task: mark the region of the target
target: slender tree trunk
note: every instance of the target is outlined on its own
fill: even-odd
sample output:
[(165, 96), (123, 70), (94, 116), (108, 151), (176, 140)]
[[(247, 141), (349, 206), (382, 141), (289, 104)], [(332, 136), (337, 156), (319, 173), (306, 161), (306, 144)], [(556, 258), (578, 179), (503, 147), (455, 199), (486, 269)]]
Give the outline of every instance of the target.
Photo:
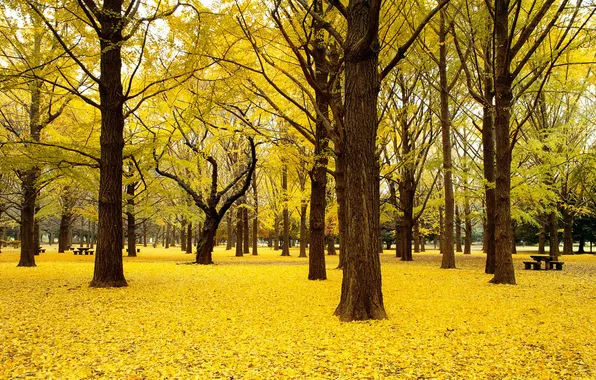
[(192, 222), (189, 222), (187, 226), (186, 241), (186, 251), (184, 251), (188, 254), (192, 254), (192, 250), (193, 246), (192, 245), (193, 231), (193, 227)]
[(249, 225), (248, 208), (244, 206), (243, 211), (243, 253), (246, 254), (250, 253), (250, 236)]
[(244, 242), (243, 235), (243, 207), (238, 206), (237, 210), (236, 219), (236, 242), (235, 257), (243, 257), (243, 240)]
[(331, 256), (336, 255), (337, 255), (335, 247), (335, 236), (331, 234), (329, 236), (328, 234), (326, 238), (327, 242), (327, 254)]
[(95, 258), (94, 275), (90, 287), (115, 287), (128, 286), (123, 273), (122, 253), (122, 171), (123, 159), (122, 151), (124, 145), (123, 132), (124, 126), (123, 107), (124, 97), (121, 78), (122, 61), (121, 57), (122, 35), (122, 6), (123, 0), (104, 0), (102, 12), (105, 16), (100, 18), (101, 27), (100, 44), (100, 81), (99, 90), (101, 119), (100, 154), (101, 164), (100, 168), (99, 203), (99, 236)]
[(182, 252), (186, 252), (186, 247), (187, 239), (186, 234), (187, 228), (187, 222), (184, 218), (183, 220), (180, 228), (180, 248)]
[[(39, 221), (35, 217), (34, 224), (33, 234), (34, 240), (34, 255), (39, 255), (39, 250), (41, 242), (40, 239), (40, 232)], [(36, 214), (39, 210), (39, 207), (36, 207)]]
[(136, 183), (131, 183), (126, 186), (127, 202), (127, 207), (126, 211), (127, 219), (128, 238), (127, 245), (128, 257), (136, 257), (136, 220), (134, 212), (134, 199), (135, 193)]
[[(379, 169), (376, 151), (377, 117), (377, 97), (379, 89), (378, 57), (376, 48), (380, 3), (358, 0), (351, 0), (348, 7), (349, 14), (346, 41), (344, 45), (345, 67), (345, 97), (344, 142), (343, 157), (345, 164), (345, 235), (341, 237), (344, 260), (341, 299), (335, 313), (343, 321), (378, 319), (386, 319), (381, 286), (380, 260), (378, 253), (379, 228), (378, 199), (379, 194), (378, 181)], [(372, 35), (375, 41), (366, 41)]]
[[(27, 169), (21, 173), (21, 192), (22, 196), (21, 207), (21, 242), (20, 259), (17, 267), (32, 267), (36, 266), (35, 259), (35, 254), (38, 248), (37, 241), (34, 235), (35, 214), (38, 191), (36, 183), (40, 173), (38, 168), (33, 167)], [(34, 79), (29, 84), (30, 103), (29, 106), (29, 132), (33, 141), (40, 141), (42, 127), (40, 123), (41, 113), (41, 81)], [(38, 52), (40, 51), (41, 41), (41, 34), (36, 31), (33, 37), (34, 41), (33, 48), (34, 62), (39, 60)]]
[(147, 247), (147, 243), (148, 239), (147, 240), (148, 230), (146, 221), (145, 219), (142, 223), (143, 242), (143, 247)]
[(455, 225), (456, 247), (456, 252), (461, 252), (463, 251), (462, 246), (462, 233), (461, 218), (458, 205), (456, 205), (455, 210)]
[[(454, 216), (455, 212), (454, 208), (453, 173), (451, 151), (451, 117), (449, 113), (449, 98), (447, 76), (447, 50), (446, 40), (447, 30), (445, 16), (445, 7), (440, 12), (440, 19), (439, 46), (440, 52), (439, 65), (440, 87), (441, 119), (441, 124), (443, 159), (444, 192), (445, 194), (445, 209), (443, 254), (441, 268), (446, 269), (455, 268), (455, 257), (453, 240), (454, 226)], [(460, 250), (461, 252), (461, 242), (459, 242)]]
[(472, 236), (472, 222), (468, 206), (466, 207), (465, 222), (465, 237), (464, 250), (464, 254), (471, 254)]
[(539, 232), (538, 249), (538, 253), (541, 255), (545, 255), (546, 251), (545, 252), (546, 234), (546, 228), (545, 223), (541, 223), (541, 227)]
[(252, 255), (257, 256), (258, 254), (258, 214), (259, 210), (258, 203), (258, 190), (256, 176), (256, 170), (253, 174), (253, 180), (252, 187), (253, 185), (254, 208), (254, 212), (252, 232)]
[(554, 211), (549, 214), (549, 221), (548, 225), (549, 227), (549, 255), (554, 259), (558, 260), (559, 252), (558, 225), (558, 217), (556, 211)]
[(573, 225), (573, 216), (565, 207), (562, 211), (563, 217), (564, 230), (563, 235), (563, 255), (569, 255), (573, 254), (573, 237), (572, 233)]
[(226, 250), (231, 250), (233, 246), (233, 224), (232, 217), (233, 213), (231, 209), (226, 216), (227, 230), (227, 235)]
[(485, 104), (483, 108), (482, 133), (483, 155), (483, 170), (485, 182), (485, 228), (483, 250), (487, 254), (485, 266), (485, 273), (490, 274), (495, 274), (496, 251), (495, 228), (496, 213), (495, 184), (496, 179), (495, 170), (495, 149), (494, 120), (493, 109), (494, 91), (492, 83), (493, 82), (491, 65), (487, 62), (485, 66), (484, 91)]
[(69, 241), (69, 231), (71, 226), (72, 220), (72, 215), (70, 210), (63, 208), (61, 217), (59, 233), (58, 252), (63, 253), (70, 248)]
[(273, 241), (273, 247), (274, 251), (277, 250), (279, 250), (279, 224), (280, 220), (279, 215), (275, 215), (274, 218), (274, 222)]
[(419, 254), (420, 250), (421, 240), (420, 231), (420, 227), (419, 229), (420, 222), (416, 221), (414, 225), (413, 235), (414, 243), (414, 252)]
[[(307, 257), (306, 253), (306, 249), (308, 242), (306, 221), (307, 215), (307, 208), (308, 206), (307, 201), (301, 201), (300, 222), (300, 250), (299, 257), (303, 257), (303, 258)], [(309, 273), (310, 271), (310, 264), (309, 266)]]
[(164, 244), (166, 249), (168, 249), (170, 246), (170, 241), (171, 233), (170, 229), (171, 229), (170, 223), (167, 222), (166, 225), (165, 239), (165, 243)]
[(495, 0), (494, 18), (495, 32), (495, 49), (496, 53), (495, 68), (495, 123), (496, 159), (495, 212), (495, 259), (495, 272), (491, 282), (498, 284), (516, 284), (511, 248), (511, 205), (510, 200), (512, 155), (510, 137), (510, 121), (513, 102), (512, 85), (513, 79), (510, 72), (509, 51), (510, 44), (508, 22), (509, 2), (505, 0)]
[(346, 219), (345, 182), (345, 165), (342, 151), (343, 147), (336, 147), (336, 152), (335, 163), (336, 169), (335, 173), (336, 191), (336, 195), (338, 206), (338, 223), (340, 248), (338, 265), (336, 269), (343, 269), (345, 260), (342, 254), (345, 239), (343, 240), (347, 233), (345, 221)]
[(289, 240), (290, 226), (288, 204), (288, 194), (287, 171), (287, 166), (284, 165), (282, 169), (282, 188), (284, 200), (283, 217), (283, 241), (282, 252), (281, 256), (290, 256), (289, 249)]

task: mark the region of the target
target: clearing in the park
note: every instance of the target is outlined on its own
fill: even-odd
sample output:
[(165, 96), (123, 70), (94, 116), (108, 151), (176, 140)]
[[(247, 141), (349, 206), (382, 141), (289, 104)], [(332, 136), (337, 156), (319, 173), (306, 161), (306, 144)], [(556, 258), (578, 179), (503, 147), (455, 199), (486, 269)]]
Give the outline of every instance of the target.
[(142, 247), (137, 258), (123, 258), (128, 288), (92, 288), (88, 286), (93, 274), (93, 256), (56, 253), (55, 246), (37, 257), (37, 268), (16, 267), (19, 251), (6, 248), (0, 256), (0, 378), (90, 379), (95, 378), (132, 379), (311, 379), (494, 378), (588, 379), (596, 377), (596, 257), (592, 255), (564, 256), (564, 270), (522, 270), (531, 253), (521, 252), (514, 256), (518, 286), (490, 285), (488, 275), (484, 273), (485, 254), (457, 255), (459, 270), (439, 270), (441, 255), (434, 251), (414, 255), (413, 262), (398, 261), (390, 250), (381, 255), (384, 299), (388, 320), (344, 323), (333, 315), (341, 288), (341, 270), (334, 270), (338, 257), (327, 256), (328, 281), (307, 281), (308, 264), (294, 248), (288, 258), (264, 246), (259, 256), (234, 257), (233, 251), (215, 250), (212, 266), (184, 265), (193, 258), (178, 251)]

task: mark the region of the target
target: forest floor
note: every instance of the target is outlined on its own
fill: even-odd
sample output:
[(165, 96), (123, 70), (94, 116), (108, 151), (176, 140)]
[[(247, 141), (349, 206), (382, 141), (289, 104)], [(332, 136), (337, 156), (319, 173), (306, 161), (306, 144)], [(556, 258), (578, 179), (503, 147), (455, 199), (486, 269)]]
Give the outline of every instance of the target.
[(413, 262), (399, 262), (389, 250), (382, 254), (383, 290), (388, 320), (342, 324), (333, 314), (339, 299), (342, 272), (336, 269), (338, 257), (327, 257), (328, 281), (307, 281), (308, 259), (299, 258), (295, 248), (289, 258), (262, 246), (259, 256), (234, 257), (234, 252), (217, 248), (212, 266), (178, 265), (193, 259), (173, 247), (168, 250), (141, 247), (138, 258), (123, 258), (128, 288), (96, 289), (87, 287), (93, 273), (93, 257), (57, 253), (54, 246), (36, 258), (36, 268), (17, 268), (18, 250), (4, 249), (0, 256), (0, 378), (82, 379), (87, 378), (140, 379), (286, 379), (487, 378), (596, 379), (596, 255), (563, 256), (563, 271), (524, 271), (522, 263), (530, 253), (519, 253), (514, 256), (518, 286), (489, 285), (490, 275), (484, 274), (484, 254), (456, 255), (458, 270), (439, 269), (441, 257), (435, 250), (415, 255)]

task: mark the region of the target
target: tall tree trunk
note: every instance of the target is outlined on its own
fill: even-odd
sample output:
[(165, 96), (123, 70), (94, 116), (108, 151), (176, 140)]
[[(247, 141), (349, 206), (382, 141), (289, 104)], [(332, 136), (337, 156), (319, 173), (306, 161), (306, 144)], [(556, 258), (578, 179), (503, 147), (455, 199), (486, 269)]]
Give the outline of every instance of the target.
[(243, 211), (243, 253), (246, 254), (250, 253), (250, 236), (249, 225), (248, 208), (244, 206)]
[(380, 260), (378, 253), (379, 228), (378, 199), (379, 194), (378, 181), (379, 169), (376, 151), (377, 119), (377, 96), (380, 87), (378, 69), (377, 35), (380, 9), (380, 2), (364, 0), (350, 0), (348, 8), (349, 13), (347, 34), (344, 47), (345, 65), (345, 97), (344, 142), (343, 157), (345, 164), (345, 234), (342, 238), (342, 254), (344, 260), (341, 299), (335, 313), (343, 321), (378, 319), (386, 319), (381, 286)]
[(63, 253), (70, 248), (69, 239), (69, 233), (72, 221), (72, 215), (71, 210), (63, 206), (60, 224), (59, 233), (58, 252)]
[(210, 214), (206, 213), (204, 222), (202, 235), (197, 245), (196, 263), (204, 265), (213, 264), (212, 257), (212, 252), (215, 245), (215, 238), (217, 231), (219, 223), (219, 218), (216, 213)]
[(279, 224), (280, 220), (279, 215), (274, 215), (274, 222), (273, 241), (273, 247), (274, 251), (279, 249)]
[(445, 16), (445, 7), (440, 12), (440, 18), (439, 47), (440, 51), (439, 64), (441, 116), (441, 126), (443, 158), (443, 169), (444, 183), (445, 203), (444, 236), (442, 263), (441, 268), (446, 269), (455, 268), (455, 257), (453, 240), (454, 228), (454, 201), (451, 144), (451, 117), (449, 111), (449, 98), (447, 76), (447, 52), (446, 40), (447, 30)]
[(442, 206), (439, 206), (439, 250), (442, 255), (444, 253), (445, 245), (445, 228), (443, 208)]
[(511, 226), (511, 205), (510, 201), (512, 153), (510, 138), (510, 127), (511, 111), (513, 104), (512, 84), (513, 80), (510, 70), (510, 42), (508, 8), (509, 4), (508, 0), (495, 0), (494, 18), (495, 36), (495, 135), (496, 147), (495, 154), (496, 158), (495, 213), (495, 272), (491, 282), (498, 284), (516, 284), (511, 248), (512, 235)]
[(147, 224), (146, 220), (143, 220), (142, 224), (143, 242), (143, 247), (147, 247), (147, 243), (148, 239), (147, 240), (148, 231)]
[(335, 247), (335, 236), (331, 234), (330, 234), (326, 236), (327, 244), (327, 255), (334, 256), (332, 255), (337, 255)]
[[(329, 115), (329, 102), (328, 97), (320, 91), (316, 91), (316, 103), (319, 110), (316, 120), (315, 131), (314, 154), (315, 158), (313, 166), (309, 173), (311, 182), (309, 225), (309, 271), (308, 280), (326, 280), (325, 256), (325, 223), (327, 172), (328, 159), (327, 155), (328, 139), (326, 128), (324, 124)], [(315, 40), (313, 48), (313, 58), (315, 65), (315, 80), (320, 89), (326, 89), (329, 76), (329, 68), (326, 58), (326, 43), (323, 38), (322, 26), (319, 22), (315, 22)], [(322, 0), (316, 0), (314, 4), (315, 12), (323, 15), (323, 4)]]
[[(307, 257), (306, 253), (306, 249), (308, 242), (306, 221), (307, 215), (307, 211), (308, 203), (304, 199), (301, 203), (300, 220), (300, 250), (299, 257), (303, 257), (303, 258)], [(310, 264), (309, 266), (309, 274), (310, 272)]]
[(336, 151), (335, 164), (336, 168), (335, 173), (336, 191), (336, 195), (338, 206), (338, 224), (340, 248), (338, 265), (336, 269), (343, 269), (345, 261), (342, 252), (344, 244), (344, 239), (347, 233), (345, 220), (346, 220), (345, 182), (345, 164), (342, 151), (343, 147), (336, 147)]
[(569, 255), (573, 254), (573, 237), (572, 233), (573, 225), (573, 215), (564, 207), (562, 211), (563, 217), (563, 223), (564, 227), (563, 238), (563, 255)]
[(243, 257), (243, 240), (244, 242), (243, 235), (243, 207), (239, 206), (237, 207), (236, 220), (236, 242), (235, 257)]
[(259, 210), (258, 203), (258, 190), (256, 178), (256, 170), (253, 174), (253, 180), (252, 180), (254, 204), (254, 212), (252, 232), (252, 255), (257, 256), (258, 254), (258, 214)]
[(233, 212), (231, 209), (226, 216), (227, 230), (227, 235), (226, 250), (231, 250), (233, 246), (233, 223), (232, 218)]
[(193, 244), (192, 246), (193, 232), (193, 227), (192, 222), (189, 222), (187, 226), (186, 241), (186, 251), (184, 251), (188, 254), (192, 254), (192, 250)]
[(282, 188), (284, 201), (283, 216), (283, 241), (282, 252), (281, 256), (290, 256), (289, 249), (289, 240), (290, 226), (288, 204), (288, 194), (287, 171), (287, 166), (284, 165), (282, 169)]
[(416, 221), (414, 225), (413, 235), (414, 243), (414, 252), (419, 254), (420, 250), (421, 237), (420, 232), (420, 226), (419, 228), (420, 222)]
[[(36, 183), (40, 173), (38, 168), (33, 167), (27, 169), (21, 173), (21, 191), (22, 195), (21, 208), (21, 242), (20, 259), (17, 267), (32, 267), (36, 266), (35, 259), (35, 254), (38, 248), (37, 240), (34, 235), (35, 214), (38, 191)], [(34, 79), (29, 84), (30, 103), (29, 106), (29, 131), (31, 139), (38, 142), (40, 141), (42, 127), (40, 123), (41, 113), (41, 80)], [(35, 32), (33, 38), (33, 49), (34, 63), (40, 61), (38, 52), (40, 51), (41, 43), (41, 33)]]
[(483, 107), (482, 132), (483, 158), (483, 171), (485, 182), (485, 228), (483, 250), (487, 254), (485, 266), (485, 273), (490, 274), (495, 274), (496, 253), (495, 226), (496, 214), (495, 183), (496, 179), (495, 170), (495, 134), (493, 109), (494, 93), (492, 73), (492, 67), (488, 60), (485, 60), (485, 77), (483, 81), (485, 103)]
[(465, 237), (464, 250), (464, 254), (471, 254), (472, 236), (472, 220), (470, 215), (471, 213), (469, 202), (467, 202), (465, 208), (464, 207), (465, 217), (464, 215), (465, 223)]
[(546, 251), (545, 252), (546, 234), (546, 226), (544, 221), (542, 224), (541, 222), (541, 227), (539, 232), (538, 247), (538, 253), (541, 255), (545, 255)]
[(99, 203), (99, 223), (97, 251), (95, 258), (94, 275), (90, 287), (115, 287), (128, 286), (123, 273), (122, 252), (122, 174), (123, 157), (122, 153), (124, 144), (123, 133), (124, 126), (123, 107), (124, 97), (121, 78), (122, 61), (121, 57), (122, 35), (122, 6), (123, 0), (104, 0), (102, 9), (100, 41), (100, 81), (99, 90), (101, 119), (100, 154), (101, 164), (100, 168)]
[(166, 249), (169, 248), (170, 244), (170, 238), (171, 234), (170, 229), (170, 223), (166, 222), (165, 240), (165, 241), (164, 245)]
[(549, 255), (554, 259), (558, 260), (559, 252), (558, 225), (558, 217), (556, 211), (552, 211), (549, 215), (549, 224), (548, 222), (549, 230)]
[(126, 190), (127, 198), (126, 202), (127, 204), (126, 212), (127, 218), (127, 230), (128, 236), (127, 245), (128, 257), (136, 257), (136, 221), (134, 207), (134, 199), (135, 193), (136, 183), (131, 183), (126, 186)]
[(186, 246), (187, 240), (186, 235), (187, 227), (186, 229), (187, 223), (188, 222), (184, 219), (183, 219), (181, 224), (180, 231), (180, 248), (182, 252), (186, 252)]
[[(34, 240), (34, 255), (39, 255), (39, 250), (41, 242), (40, 239), (40, 233), (39, 220), (35, 217), (34, 224), (33, 234)], [(36, 214), (39, 210), (39, 207), (36, 207)]]
[(461, 218), (458, 205), (456, 205), (455, 210), (455, 225), (456, 247), (456, 252), (462, 252), (462, 233)]

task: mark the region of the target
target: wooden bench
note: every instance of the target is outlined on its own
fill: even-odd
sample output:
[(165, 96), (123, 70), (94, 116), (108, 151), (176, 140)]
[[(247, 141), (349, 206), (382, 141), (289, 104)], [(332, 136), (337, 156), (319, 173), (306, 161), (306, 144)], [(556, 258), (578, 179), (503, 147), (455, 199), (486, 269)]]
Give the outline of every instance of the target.
[(94, 250), (89, 250), (87, 251), (89, 255), (93, 255), (94, 254)]
[(541, 262), (533, 261), (524, 261), (524, 269), (528, 270), (531, 269), (536, 270), (540, 270), (541, 268)]
[[(136, 248), (136, 252), (139, 253), (140, 253), (140, 248)], [(126, 250), (128, 254), (129, 250), (129, 249), (127, 248)]]
[(551, 269), (562, 270), (562, 269), (564, 262), (556, 261), (548, 261), (549, 269)]
[(39, 250), (38, 248), (38, 252), (41, 253), (45, 253), (46, 250), (44, 248), (40, 248)]

